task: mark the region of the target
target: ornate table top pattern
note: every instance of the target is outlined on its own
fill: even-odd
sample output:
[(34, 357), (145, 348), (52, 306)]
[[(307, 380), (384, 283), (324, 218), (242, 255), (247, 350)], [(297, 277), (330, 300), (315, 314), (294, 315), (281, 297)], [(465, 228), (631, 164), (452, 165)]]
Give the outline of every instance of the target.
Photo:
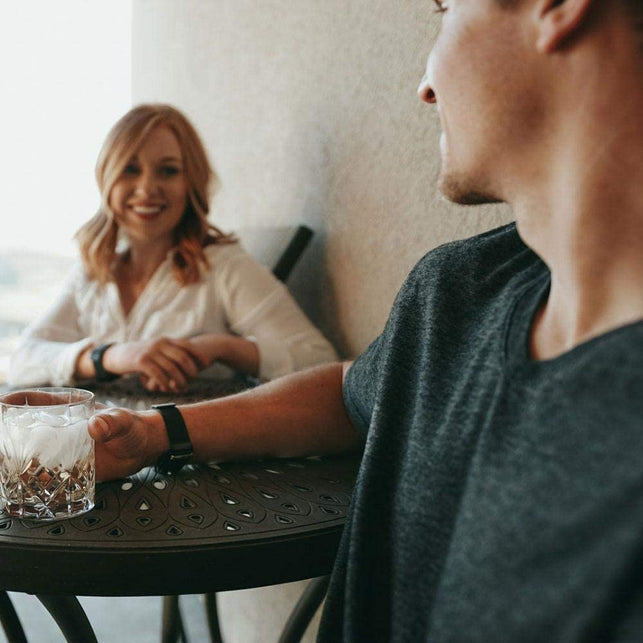
[(168, 539), (180, 537), (180, 545), (190, 547), (194, 540), (202, 542), (204, 538), (215, 538), (217, 542), (236, 541), (278, 531), (305, 529), (312, 525), (343, 523), (348, 506), (354, 473), (354, 458), (307, 458), (301, 459), (255, 461), (248, 463), (225, 463), (200, 466), (190, 465), (174, 477), (164, 476), (149, 468), (125, 479), (98, 485), (95, 509), (72, 519), (50, 522), (37, 522), (0, 515), (0, 542), (28, 539), (31, 545), (61, 543), (82, 543), (84, 548), (101, 547), (147, 549), (166, 543)]
[[(259, 586), (325, 575), (332, 566), (348, 507), (360, 456), (345, 456), (218, 463), (186, 466), (177, 476), (167, 477), (148, 468), (122, 480), (98, 484), (94, 510), (69, 520), (37, 523), (0, 514), (0, 587), (6, 590), (67, 595), (150, 595), (199, 593)], [(134, 388), (130, 384), (102, 386), (94, 391), (99, 402), (142, 410), (160, 401), (187, 403), (237, 392), (249, 387), (245, 380), (205, 384), (182, 396), (159, 396)]]
[(188, 466), (175, 477), (165, 477), (148, 468), (126, 479), (98, 485), (95, 509), (76, 518), (48, 523), (27, 521), (5, 516), (0, 518), (0, 586), (8, 590), (43, 593), (43, 586), (52, 586), (51, 593), (86, 595), (148, 595), (210, 592), (271, 584), (326, 574), (332, 565), (347, 512), (358, 461), (356, 456), (273, 460)]

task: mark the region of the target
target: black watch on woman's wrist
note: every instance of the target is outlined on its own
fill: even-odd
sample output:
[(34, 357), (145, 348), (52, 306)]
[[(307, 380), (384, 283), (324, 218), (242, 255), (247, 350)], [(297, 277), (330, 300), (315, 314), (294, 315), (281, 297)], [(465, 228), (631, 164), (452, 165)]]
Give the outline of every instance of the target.
[(90, 358), (93, 364), (95, 371), (95, 380), (98, 382), (105, 382), (112, 381), (118, 378), (120, 376), (106, 370), (103, 365), (103, 359), (105, 351), (113, 345), (113, 343), (108, 343), (97, 346), (90, 352)]
[(168, 436), (170, 446), (169, 450), (160, 456), (156, 463), (155, 468), (157, 472), (167, 475), (172, 475), (178, 472), (191, 458), (193, 454), (193, 449), (185, 423), (180, 412), (176, 407), (174, 403), (152, 405), (152, 409), (157, 410), (162, 416)]

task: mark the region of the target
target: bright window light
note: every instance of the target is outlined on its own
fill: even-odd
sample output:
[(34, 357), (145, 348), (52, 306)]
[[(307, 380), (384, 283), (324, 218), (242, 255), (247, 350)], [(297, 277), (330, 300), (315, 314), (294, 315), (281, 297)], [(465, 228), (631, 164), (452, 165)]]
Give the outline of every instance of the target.
[(98, 198), (93, 172), (98, 150), (109, 128), (131, 105), (131, 0), (65, 0), (59, 3), (47, 0), (8, 3), (0, 22), (0, 57), (3, 61), (2, 86), (2, 153), (0, 157), (2, 184), (3, 231), (0, 235), (0, 248), (24, 248), (68, 256), (76, 251), (71, 239), (78, 226), (97, 210)]
[(96, 212), (100, 200), (94, 178), (94, 165), (102, 141), (112, 124), (131, 107), (131, 44), (132, 0), (30, 0), (4, 4), (0, 24), (0, 57), (2, 61), (0, 139), (3, 143), (0, 158), (2, 225), (0, 229), (0, 386), (5, 379), (11, 353), (17, 344), (20, 332), (52, 303), (77, 254), (73, 236), (78, 227)]

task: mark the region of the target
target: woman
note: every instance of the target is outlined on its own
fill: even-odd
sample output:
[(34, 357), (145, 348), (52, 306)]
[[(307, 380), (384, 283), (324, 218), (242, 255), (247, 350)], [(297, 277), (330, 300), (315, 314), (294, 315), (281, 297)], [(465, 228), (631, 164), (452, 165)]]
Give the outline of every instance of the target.
[(135, 107), (114, 125), (101, 149), (95, 172), (102, 200), (98, 213), (77, 232), (82, 262), (73, 273), (59, 299), (47, 313), (26, 330), (10, 364), (9, 381), (11, 386), (48, 383), (61, 385), (89, 379), (105, 380), (136, 372), (147, 390), (169, 392), (185, 390), (190, 379), (208, 369), (206, 375), (223, 375), (221, 365), (268, 380), (305, 367), (335, 359), (334, 349), (300, 310), (284, 286), (265, 268), (253, 260), (236, 242), (206, 221), (209, 210), (208, 187), (216, 179), (199, 136), (185, 117), (172, 106), (154, 104)]

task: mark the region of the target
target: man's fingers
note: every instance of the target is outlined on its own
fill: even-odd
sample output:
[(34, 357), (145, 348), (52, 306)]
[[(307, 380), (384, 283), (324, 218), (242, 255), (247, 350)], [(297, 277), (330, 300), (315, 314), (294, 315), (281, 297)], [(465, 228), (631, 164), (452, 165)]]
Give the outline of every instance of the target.
[(104, 442), (109, 439), (111, 431), (109, 424), (102, 415), (96, 414), (88, 421), (88, 431), (91, 437), (97, 442)]
[(116, 437), (125, 431), (132, 424), (133, 420), (132, 413), (124, 409), (118, 409), (113, 408), (97, 413), (89, 420), (88, 429), (90, 436), (97, 442), (106, 442)]

